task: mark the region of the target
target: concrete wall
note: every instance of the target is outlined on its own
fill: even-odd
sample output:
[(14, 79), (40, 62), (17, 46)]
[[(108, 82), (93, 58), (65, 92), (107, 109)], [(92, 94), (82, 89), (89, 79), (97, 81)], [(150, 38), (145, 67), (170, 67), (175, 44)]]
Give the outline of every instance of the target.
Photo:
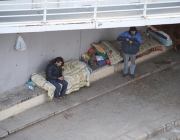
[[(0, 71), (0, 94), (4, 91), (8, 90), (19, 85), (21, 85), (28, 81), (30, 75), (35, 72), (45, 69), (48, 62), (52, 59), (58, 56), (62, 56), (66, 62), (67, 61), (73, 59), (79, 59), (81, 55), (86, 52), (90, 48), (92, 43), (97, 43), (101, 40), (115, 40), (118, 34), (124, 31), (128, 30), (128, 28), (118, 28), (114, 29), (110, 29), (88, 30), (83, 30), (65, 31), (51, 32), (31, 33), (27, 33), (21, 34), (27, 46), (27, 50), (20, 52), (14, 49), (15, 44), (17, 35), (15, 34), (0, 34), (0, 62), (1, 66)], [(140, 30), (144, 30), (144, 27), (139, 27)]]

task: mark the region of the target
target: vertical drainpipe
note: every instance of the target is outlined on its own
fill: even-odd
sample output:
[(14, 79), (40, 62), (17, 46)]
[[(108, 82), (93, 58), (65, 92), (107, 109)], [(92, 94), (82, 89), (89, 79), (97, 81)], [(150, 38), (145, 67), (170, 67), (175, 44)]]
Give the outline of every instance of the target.
[(47, 8), (47, 0), (44, 0), (44, 15), (43, 20), (44, 24), (46, 24), (46, 20)]
[(81, 53), (82, 41), (82, 29), (80, 30), (80, 34), (79, 45), (80, 43), (79, 52), (79, 60), (81, 60)]
[(146, 18), (147, 5), (147, 0), (144, 0), (144, 6), (143, 17)]

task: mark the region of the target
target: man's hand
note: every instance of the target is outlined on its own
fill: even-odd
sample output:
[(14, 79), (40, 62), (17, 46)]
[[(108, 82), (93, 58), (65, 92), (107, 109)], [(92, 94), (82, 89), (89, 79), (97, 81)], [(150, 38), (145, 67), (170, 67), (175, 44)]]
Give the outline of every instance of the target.
[(64, 77), (58, 77), (59, 80), (64, 80)]
[(129, 42), (129, 38), (126, 38), (126, 41)]
[(132, 44), (132, 41), (130, 39), (129, 43)]

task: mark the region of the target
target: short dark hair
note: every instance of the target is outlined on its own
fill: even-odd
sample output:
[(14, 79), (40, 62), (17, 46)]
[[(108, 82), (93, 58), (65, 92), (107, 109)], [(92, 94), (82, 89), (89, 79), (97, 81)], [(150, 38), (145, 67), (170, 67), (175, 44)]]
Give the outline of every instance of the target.
[(137, 31), (137, 28), (135, 27), (130, 27), (130, 31)]
[(53, 61), (54, 63), (58, 62), (62, 62), (62, 67), (64, 65), (64, 61), (62, 57), (56, 57)]

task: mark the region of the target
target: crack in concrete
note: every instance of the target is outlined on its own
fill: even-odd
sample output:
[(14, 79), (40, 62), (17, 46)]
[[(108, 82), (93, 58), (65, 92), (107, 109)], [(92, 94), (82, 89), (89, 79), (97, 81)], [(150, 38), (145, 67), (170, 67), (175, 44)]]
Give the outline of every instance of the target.
[(1, 135), (0, 138), (0, 139), (6, 137), (10, 134), (9, 131), (3, 128), (0, 128), (1, 129), (7, 132), (7, 136), (5, 133), (5, 135)]

